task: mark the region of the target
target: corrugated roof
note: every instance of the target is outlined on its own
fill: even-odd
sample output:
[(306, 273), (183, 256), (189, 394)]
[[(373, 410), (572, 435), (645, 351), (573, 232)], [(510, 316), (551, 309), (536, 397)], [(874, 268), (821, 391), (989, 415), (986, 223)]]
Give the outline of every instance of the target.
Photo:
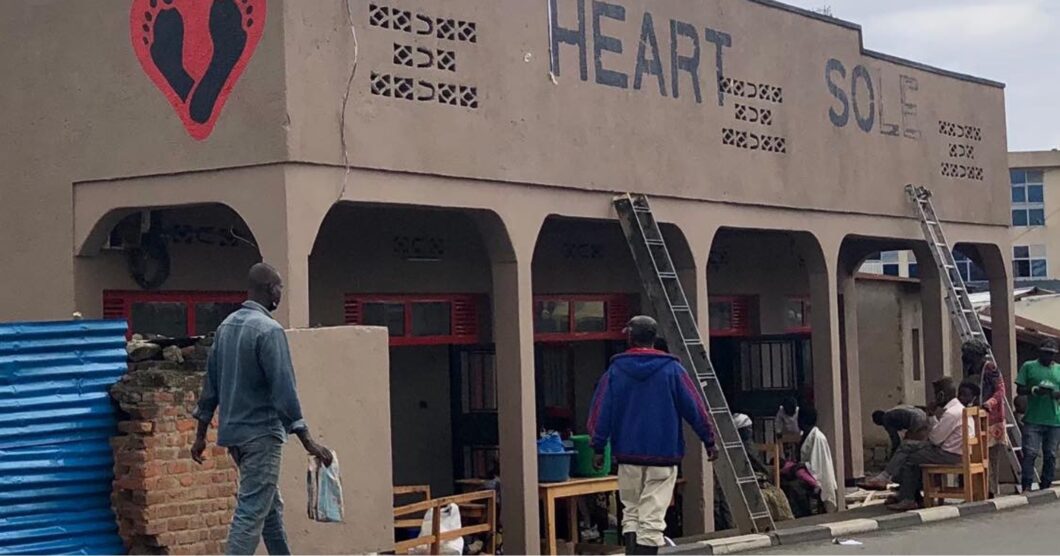
[[(971, 302), (974, 308), (982, 308), (990, 306), (991, 296), (989, 291), (970, 293), (969, 296)], [(1035, 295), (1041, 291), (1038, 287), (1027, 287), (1014, 290), (1014, 300), (1017, 301), (1031, 295)]]

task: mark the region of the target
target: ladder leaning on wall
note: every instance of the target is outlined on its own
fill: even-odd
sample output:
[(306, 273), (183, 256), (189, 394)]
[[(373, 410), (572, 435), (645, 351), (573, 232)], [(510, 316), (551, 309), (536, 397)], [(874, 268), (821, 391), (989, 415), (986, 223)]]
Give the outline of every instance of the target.
[[(987, 347), (986, 359), (997, 364), (992, 350), (986, 340), (985, 334), (977, 313), (972, 305), (964, 279), (960, 274), (932, 202), (932, 194), (926, 187), (920, 186), (908, 185), (906, 191), (916, 208), (931, 253), (940, 275), (946, 295), (945, 300), (953, 322), (957, 329), (962, 344), (971, 341), (982, 341)], [(1022, 438), (1020, 429), (1016, 422), (1009, 396), (1005, 396), (1004, 406), (1008, 441), (1006, 448), (1006, 456), (1019, 484), (1022, 464)], [(1035, 470), (1036, 483), (1038, 478)]]
[(738, 433), (720, 382), (710, 361), (694, 318), (694, 313), (684, 292), (660, 229), (653, 215), (646, 196), (627, 194), (615, 198), (614, 203), (621, 226), (629, 244), (638, 272), (663, 336), (673, 353), (678, 356), (693, 380), (698, 384), (716, 433), (719, 456), (714, 465), (715, 473), (739, 530), (744, 533), (765, 533), (774, 529), (774, 524), (743, 443)]

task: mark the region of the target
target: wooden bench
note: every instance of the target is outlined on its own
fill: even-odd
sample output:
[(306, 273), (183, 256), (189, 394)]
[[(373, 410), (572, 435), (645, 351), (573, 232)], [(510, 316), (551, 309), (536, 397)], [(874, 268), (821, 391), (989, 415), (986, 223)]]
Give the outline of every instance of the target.
[[(430, 554), (440, 554), (440, 543), (465, 536), (481, 534), (485, 537), (484, 554), (496, 554), (496, 493), (491, 490), (468, 493), (435, 499), (430, 499), (430, 486), (419, 485), (394, 487), (394, 496), (422, 495), (425, 499), (421, 501), (394, 507), (395, 529), (421, 528), (423, 521), (423, 517), (428, 510), (433, 511), (432, 531), (426, 535), (421, 530), (418, 538), (395, 543), (394, 552), (398, 554), (406, 554), (414, 548), (430, 544)], [(461, 510), (462, 528), (450, 531), (441, 532), (441, 509), (451, 504), (456, 504)], [(480, 522), (469, 525), (467, 520)]]
[[(922, 465), (925, 506), (930, 507), (941, 504), (947, 498), (964, 500), (965, 502), (984, 501), (988, 498), (989, 488), (989, 465), (987, 429), (988, 425), (988, 417), (986, 412), (977, 407), (964, 408), (964, 417), (961, 424), (963, 443), (961, 462), (956, 465)], [(959, 476), (962, 480), (962, 486), (950, 487), (945, 483), (948, 476)]]

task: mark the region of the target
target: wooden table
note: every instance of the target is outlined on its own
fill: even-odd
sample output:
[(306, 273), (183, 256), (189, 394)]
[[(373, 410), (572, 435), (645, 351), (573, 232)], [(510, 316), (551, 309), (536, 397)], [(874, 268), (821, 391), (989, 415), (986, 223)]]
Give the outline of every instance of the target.
[[(569, 498), (568, 519), (573, 544), (578, 542), (578, 522), (577, 505), (574, 498), (582, 496), (605, 493), (610, 493), (618, 491), (618, 481), (617, 476), (607, 476), (598, 478), (578, 478), (559, 483), (539, 483), (539, 497), (544, 505), (545, 529), (545, 540), (546, 544), (544, 554), (551, 555), (557, 554), (558, 542), (556, 528), (556, 501), (562, 498)], [(680, 488), (686, 479), (678, 479), (676, 488)]]
[(614, 492), (618, 490), (618, 483), (617, 476), (607, 476), (599, 478), (573, 479), (560, 483), (539, 483), (539, 497), (544, 505), (545, 529), (545, 538), (546, 546), (543, 554), (556, 556), (558, 545), (556, 526), (556, 500), (563, 498), (570, 498), (568, 516), (572, 542), (578, 543), (578, 524), (577, 505), (574, 498), (588, 495)]

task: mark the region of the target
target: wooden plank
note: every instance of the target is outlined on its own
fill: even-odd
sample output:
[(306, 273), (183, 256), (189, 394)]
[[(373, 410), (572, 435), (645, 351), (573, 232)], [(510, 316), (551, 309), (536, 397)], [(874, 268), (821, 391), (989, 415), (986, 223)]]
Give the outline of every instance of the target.
[(394, 514), (396, 518), (407, 514), (425, 511), (436, 506), (445, 506), (451, 504), (455, 504), (459, 505), (493, 499), (495, 496), (495, 492), (491, 490), (464, 494), (424, 501), (406, 505), (394, 508)]
[(429, 500), (431, 490), (429, 485), (408, 485), (406, 486), (394, 486), (393, 491), (395, 496), (415, 494), (424, 494)]
[(497, 522), (496, 513), (496, 499), (494, 498), (487, 501), (486, 522), (490, 527), (490, 533), (487, 540), (486, 549), (486, 553), (491, 554), (496, 554), (497, 550), (497, 541), (496, 526)]
[(396, 543), (394, 549), (396, 553), (406, 553), (410, 550), (419, 546), (430, 545), (433, 539), (431, 536), (427, 536)]
[(539, 489), (542, 499), (547, 495), (556, 498), (562, 498), (574, 496), (579, 496), (616, 491), (618, 490), (618, 482), (617, 477), (604, 477), (600, 478), (581, 480), (574, 480), (561, 483), (543, 483), (539, 485)]
[(443, 504), (438, 501), (432, 501), (435, 503), (432, 509), (432, 529), (431, 533), (432, 539), (430, 554), (440, 554), (440, 545), (441, 539), (440, 535), (441, 531), (440, 526), (442, 520), (441, 509), (449, 504)]
[(546, 492), (543, 498), (545, 505), (545, 538), (546, 542), (545, 551), (545, 555), (556, 555), (558, 550), (555, 508), (555, 492)]
[(477, 525), (469, 526), (459, 529), (440, 533), (441, 541), (444, 541), (480, 533), (488, 533), (492, 531), (492, 526), (488, 524), (481, 524)]
[[(450, 531), (439, 533), (438, 538), (438, 543), (443, 542), (461, 537), (482, 533), (492, 533), (492, 524), (483, 524), (465, 527)], [(435, 539), (435, 535), (428, 535), (404, 541), (395, 544), (395, 552), (405, 552), (415, 547), (431, 545)]]

